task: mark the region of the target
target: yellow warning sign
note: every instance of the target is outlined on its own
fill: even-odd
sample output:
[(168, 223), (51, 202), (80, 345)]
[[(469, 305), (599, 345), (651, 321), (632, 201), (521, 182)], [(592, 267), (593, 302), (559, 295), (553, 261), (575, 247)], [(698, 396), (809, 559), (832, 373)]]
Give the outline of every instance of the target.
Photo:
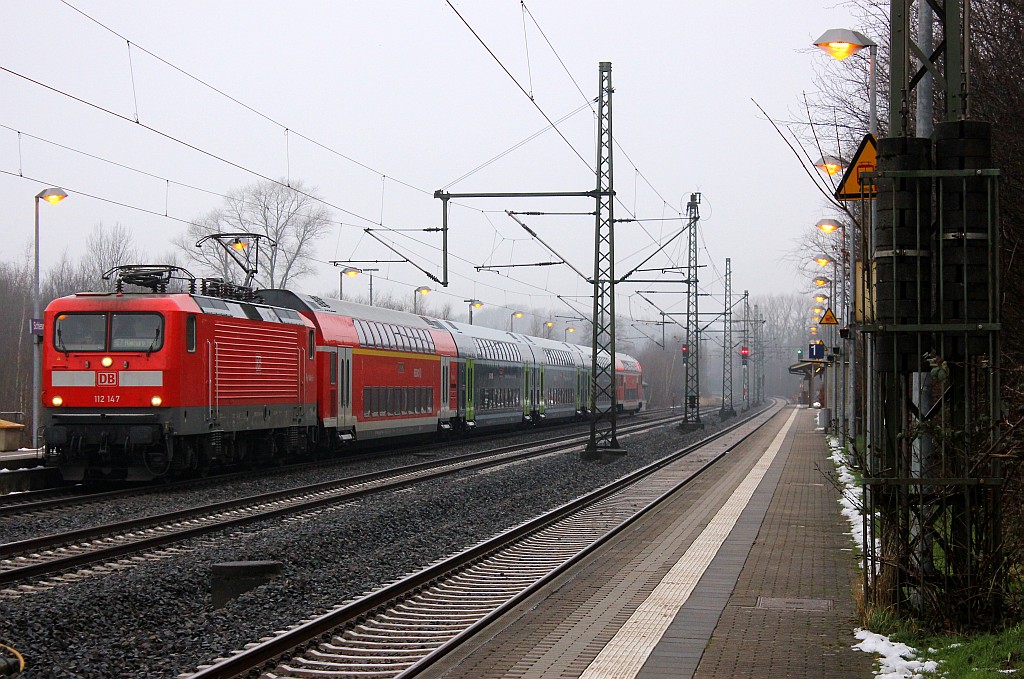
[(868, 184), (862, 187), (860, 183), (860, 173), (865, 172), (872, 172), (876, 171), (877, 155), (877, 148), (876, 141), (873, 135), (867, 134), (862, 141), (853, 159), (847, 168), (834, 195), (836, 199), (842, 201), (874, 198), (877, 192), (876, 185)]
[(822, 316), (818, 323), (821, 325), (838, 325), (837, 319), (832, 310), (829, 307)]

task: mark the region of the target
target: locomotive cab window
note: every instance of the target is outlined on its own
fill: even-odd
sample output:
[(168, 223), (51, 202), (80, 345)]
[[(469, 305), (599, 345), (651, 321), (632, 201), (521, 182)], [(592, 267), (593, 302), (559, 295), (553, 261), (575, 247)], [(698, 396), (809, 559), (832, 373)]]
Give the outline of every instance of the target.
[(112, 313), (110, 323), (110, 351), (143, 351), (148, 353), (161, 350), (163, 343), (163, 318), (159, 314), (151, 313)]
[(186, 351), (190, 353), (195, 353), (197, 344), (196, 339), (197, 325), (196, 316), (193, 314), (188, 314), (186, 321)]
[(76, 313), (74, 314), (58, 314), (55, 320), (53, 342), (54, 348), (62, 352), (106, 351), (107, 330), (106, 313)]

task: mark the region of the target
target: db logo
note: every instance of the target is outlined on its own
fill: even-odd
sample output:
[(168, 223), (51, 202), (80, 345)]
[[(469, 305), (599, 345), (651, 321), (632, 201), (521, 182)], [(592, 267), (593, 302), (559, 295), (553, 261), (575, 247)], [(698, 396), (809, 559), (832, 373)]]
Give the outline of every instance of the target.
[(97, 372), (97, 382), (98, 386), (117, 386), (117, 372)]

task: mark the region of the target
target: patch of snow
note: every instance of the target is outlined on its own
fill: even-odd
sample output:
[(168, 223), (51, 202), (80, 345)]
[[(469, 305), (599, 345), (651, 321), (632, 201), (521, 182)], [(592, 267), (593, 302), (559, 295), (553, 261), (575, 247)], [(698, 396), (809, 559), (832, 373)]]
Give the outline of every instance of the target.
[(905, 644), (891, 641), (885, 636), (862, 629), (856, 629), (855, 636), (862, 641), (852, 647), (853, 649), (879, 655), (880, 670), (876, 675), (876, 679), (925, 679), (925, 675), (935, 673), (938, 668), (938, 662), (931, 660), (917, 660), (917, 650)]
[[(917, 650), (904, 644), (890, 641), (887, 637), (864, 629), (857, 629), (854, 636), (861, 641), (852, 647), (856, 650), (879, 655), (880, 668), (875, 679), (925, 679), (925, 675), (934, 674), (939, 666), (937, 661), (917, 659)], [(864, 517), (862, 513), (863, 501), (862, 488), (855, 483), (856, 479), (846, 462), (845, 454), (836, 437), (826, 437), (831, 451), (830, 457), (835, 465), (840, 486), (841, 495), (839, 501), (842, 513), (850, 523), (852, 537), (860, 550), (864, 551)], [(935, 653), (934, 649), (929, 649), (929, 653)], [(878, 549), (877, 541), (874, 549)]]
[(842, 514), (847, 518), (851, 527), (850, 533), (859, 549), (863, 552), (864, 524), (864, 518), (861, 509), (863, 505), (863, 496), (861, 487), (855, 484), (856, 479), (846, 463), (845, 454), (836, 437), (828, 436), (827, 441), (831, 451), (830, 457), (836, 467), (838, 479), (841, 485), (841, 495), (839, 499)]

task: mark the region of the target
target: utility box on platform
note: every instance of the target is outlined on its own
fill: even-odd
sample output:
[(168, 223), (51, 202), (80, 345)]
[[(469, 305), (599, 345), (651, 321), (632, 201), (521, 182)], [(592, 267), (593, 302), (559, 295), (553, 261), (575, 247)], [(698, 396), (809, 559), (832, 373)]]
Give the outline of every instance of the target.
[(0, 452), (15, 451), (19, 449), (24, 425), (4, 420), (0, 420)]

